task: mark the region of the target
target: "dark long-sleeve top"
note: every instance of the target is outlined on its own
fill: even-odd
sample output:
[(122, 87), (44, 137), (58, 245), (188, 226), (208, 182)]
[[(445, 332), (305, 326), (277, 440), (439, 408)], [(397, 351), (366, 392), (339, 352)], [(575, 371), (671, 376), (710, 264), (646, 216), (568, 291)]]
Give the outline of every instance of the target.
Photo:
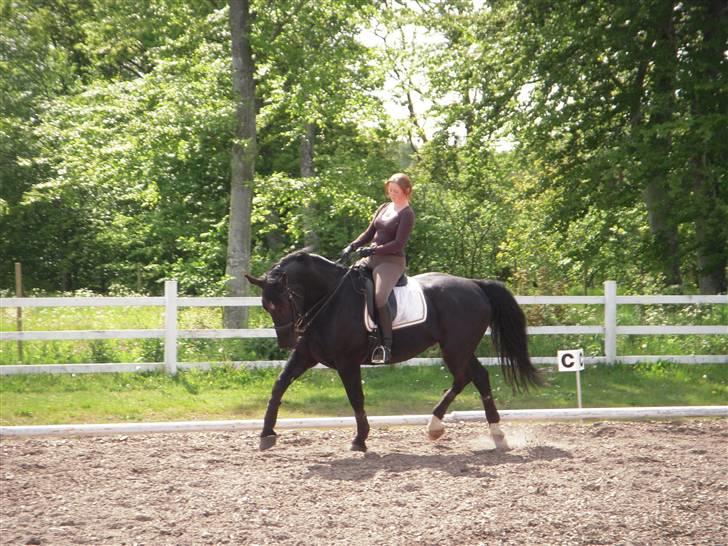
[(404, 249), (414, 226), (415, 218), (414, 212), (409, 205), (392, 216), (385, 218), (385, 213), (388, 209), (389, 203), (385, 203), (378, 208), (369, 226), (352, 244), (354, 248), (358, 248), (372, 241), (375, 243), (374, 255), (389, 255), (404, 256)]

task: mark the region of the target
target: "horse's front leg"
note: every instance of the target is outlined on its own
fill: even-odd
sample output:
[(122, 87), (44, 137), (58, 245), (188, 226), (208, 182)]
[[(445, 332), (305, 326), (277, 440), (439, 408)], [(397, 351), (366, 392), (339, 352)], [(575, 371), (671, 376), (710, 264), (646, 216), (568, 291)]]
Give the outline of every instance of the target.
[(277, 436), (274, 430), (278, 415), (278, 411), (284, 394), (293, 381), (299, 377), (307, 370), (314, 366), (316, 362), (303, 356), (298, 350), (294, 350), (291, 354), (283, 370), (275, 382), (265, 415), (263, 429), (261, 433), (260, 444), (260, 449), (265, 450), (274, 446), (276, 442)]
[(367, 452), (366, 441), (369, 434), (370, 428), (364, 406), (364, 396), (361, 379), (361, 367), (357, 364), (352, 364), (350, 367), (339, 369), (339, 374), (354, 412), (357, 426), (357, 434), (351, 445), (351, 451)]

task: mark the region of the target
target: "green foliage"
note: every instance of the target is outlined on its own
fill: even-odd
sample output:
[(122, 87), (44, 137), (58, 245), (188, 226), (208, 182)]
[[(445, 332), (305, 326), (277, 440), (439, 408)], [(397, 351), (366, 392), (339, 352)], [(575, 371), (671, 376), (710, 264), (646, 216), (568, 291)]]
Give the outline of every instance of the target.
[[(691, 275), (706, 290), (711, 277), (714, 291), (725, 290), (725, 243), (728, 233), (711, 225), (711, 221), (726, 226), (724, 183), (713, 167), (723, 162), (701, 135), (704, 129), (713, 134), (718, 118), (726, 128), (726, 112), (711, 99), (696, 108), (697, 96), (690, 90), (700, 80), (713, 89), (709, 74), (717, 75), (725, 61), (711, 40), (726, 41), (725, 11), (712, 14), (709, 4), (688, 4), (613, 2), (564, 2), (555, 10), (547, 2), (517, 2), (516, 33), (521, 39), (509, 53), (519, 58), (521, 83), (531, 82), (529, 100), (519, 108), (521, 116), (514, 126), (527, 157), (542, 160), (547, 167), (540, 178), (540, 186), (559, 190), (552, 209), (559, 214), (554, 224), (567, 234), (571, 222), (603, 210), (609, 219), (608, 229), (623, 228), (625, 213), (639, 222), (628, 231), (644, 233), (631, 244), (640, 253), (642, 270), (664, 275), (667, 283), (681, 283), (681, 275)], [(650, 219), (635, 214), (635, 207), (645, 207)], [(701, 247), (710, 239), (714, 252)], [(693, 213), (698, 209), (708, 225)]]
[[(320, 130), (372, 119), (378, 104), (369, 92), (381, 83), (371, 65), (369, 52), (355, 38), (366, 17), (370, 2), (362, 0), (338, 0), (314, 2), (301, 9), (300, 3), (287, 0), (260, 6), (253, 38), (259, 79), (259, 93), (264, 99), (259, 115), (259, 122), (262, 130), (261, 141), (264, 147), (273, 143), (297, 149), (307, 124), (313, 124)], [(264, 163), (270, 159), (263, 153)]]
[[(683, 282), (677, 291), (725, 291), (728, 213), (726, 156), (725, 11), (713, 12), (717, 3), (667, 3), (536, 1), (379, 3), (365, 0), (329, 0), (305, 5), (289, 0), (253, 3), (252, 41), (256, 66), (259, 153), (254, 191), (252, 269), (259, 274), (285, 253), (314, 239), (319, 253), (332, 257), (365, 227), (382, 196), (381, 184), (392, 172), (404, 169), (414, 176), (417, 223), (408, 249), (411, 273), (437, 269), (472, 277), (498, 277), (522, 293), (588, 292), (609, 277), (631, 292), (666, 290), (664, 284)], [(22, 261), (26, 286), (49, 290), (89, 289), (106, 293), (117, 287), (158, 295), (163, 279), (176, 278), (185, 294), (218, 294), (223, 291), (229, 204), (230, 154), (234, 124), (228, 13), (224, 3), (192, 3), (175, 0), (96, 2), (20, 0), (0, 3), (0, 213), (0, 283), (12, 288), (13, 261)], [(410, 114), (396, 123), (385, 113), (379, 98), (386, 87)], [(301, 138), (313, 133), (313, 178), (302, 170)], [(374, 29), (383, 46), (375, 51), (360, 43), (362, 28)]]
[[(562, 2), (502, 1), (475, 7), (471, 2), (419, 2), (397, 12), (404, 22), (437, 32), (439, 39), (421, 47), (429, 61), (409, 68), (427, 81), (433, 105), (429, 112), (439, 130), (419, 159), (420, 174), (431, 180), (461, 179), (470, 170), (480, 189), (492, 183), (482, 170), (504, 140), (517, 143), (514, 158), (510, 207), (520, 207), (513, 221), (504, 219), (500, 259), (506, 261), (493, 269), (519, 285), (525, 277), (548, 290), (560, 284), (589, 288), (609, 276), (637, 289), (655, 282), (699, 286), (703, 292), (725, 291), (727, 231), (724, 157), (704, 138), (728, 128), (724, 97), (725, 56), (726, 12), (716, 8), (720, 3), (686, 4), (614, 2)], [(461, 185), (457, 199), (473, 209), (467, 198), (478, 195), (474, 187)], [(502, 206), (502, 202), (487, 195), (481, 197)]]
[[(330, 258), (337, 257), (340, 250), (366, 228), (377, 203), (382, 201), (380, 180), (387, 178), (369, 179), (356, 179), (365, 174), (352, 169), (348, 173), (342, 168), (332, 168), (330, 172), (314, 178), (296, 179), (277, 174), (260, 181), (260, 186), (265, 187), (265, 191), (260, 191), (254, 200), (253, 226), (259, 236), (254, 251), (253, 272), (262, 273), (286, 253), (305, 246), (306, 229), (313, 229), (318, 236), (319, 246), (314, 251)], [(304, 212), (314, 208), (315, 214), (309, 215)], [(349, 183), (340, 182), (349, 179)]]
[[(44, 108), (42, 121), (35, 129), (38, 153), (33, 163), (44, 166), (48, 174), (27, 191), (7, 222), (21, 220), (12, 240), (12, 255), (25, 263), (32, 285), (65, 288), (86, 287), (104, 291), (113, 282), (153, 291), (153, 283), (166, 275), (179, 275), (184, 286), (210, 288), (209, 281), (201, 281), (201, 269), (209, 279), (212, 265), (219, 268), (222, 259), (220, 249), (198, 244), (212, 237), (220, 247), (225, 239), (220, 226), (225, 215), (229, 140), (226, 133), (230, 122), (229, 85), (225, 46), (215, 30), (225, 20), (214, 17), (196, 19), (193, 32), (178, 33), (146, 56), (154, 59), (154, 65), (130, 81), (97, 79), (85, 86), (82, 92), (58, 96)], [(93, 46), (95, 18), (86, 27), (88, 47)], [(178, 16), (162, 10), (163, 27)], [(22, 237), (18, 229), (32, 232), (34, 237)], [(111, 27), (101, 22), (99, 33)]]
[[(37, 112), (19, 111), (15, 125), (34, 115), (33, 146), (25, 166), (37, 172), (5, 198), (1, 221), (9, 236), (3, 248), (2, 275), (9, 286), (13, 260), (23, 261), (27, 285), (68, 290), (83, 287), (105, 292), (114, 284), (158, 294), (160, 281), (174, 276), (188, 294), (218, 294), (223, 289), (233, 115), (227, 10), (169, 0), (156, 0), (139, 11), (130, 2), (84, 8), (68, 33), (46, 21), (48, 14), (31, 2), (18, 4), (15, 12), (21, 21), (25, 11), (37, 14), (38, 55), (52, 55), (43, 40), (61, 33), (69, 49), (80, 53), (83, 85), (63, 93), (51, 92), (42, 107), (38, 96)], [(362, 1), (319, 3), (312, 10), (291, 10), (282, 5), (260, 5), (254, 40), (259, 49), (258, 68), (263, 99), (261, 103), (262, 176), (255, 189), (262, 207), (302, 197), (315, 211), (329, 211), (341, 220), (333, 226), (317, 221), (324, 253), (337, 251), (350, 234), (339, 228), (350, 225), (342, 214), (361, 209), (373, 192), (366, 186), (391, 174), (392, 141), (386, 131), (360, 128), (361, 120), (376, 113), (375, 102), (367, 93), (373, 84), (365, 49), (354, 40), (359, 16), (369, 7)], [(318, 126), (315, 161), (319, 177), (310, 183), (312, 194), (304, 196), (294, 188), (291, 195), (282, 198), (276, 181), (298, 176), (297, 151), (301, 128), (310, 122)], [(270, 237), (286, 238), (285, 247), (300, 246), (301, 206), (292, 212), (274, 209), (287, 223), (278, 235), (263, 219), (256, 241), (263, 262), (281, 254), (281, 247)], [(10, 65), (20, 72), (27, 58), (9, 57)], [(20, 77), (17, 93), (29, 91)], [(119, 37), (118, 28), (133, 29)], [(300, 34), (302, 25), (312, 31)], [(266, 218), (263, 210), (255, 218)]]

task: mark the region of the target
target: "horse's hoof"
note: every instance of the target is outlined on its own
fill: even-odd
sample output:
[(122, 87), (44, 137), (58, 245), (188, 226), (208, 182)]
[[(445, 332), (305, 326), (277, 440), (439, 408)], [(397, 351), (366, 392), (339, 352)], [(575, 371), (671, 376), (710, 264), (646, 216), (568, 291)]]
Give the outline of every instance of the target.
[(259, 447), (260, 451), (264, 451), (269, 449), (273, 447), (276, 443), (277, 439), (277, 435), (273, 434), (273, 435), (264, 436), (260, 438), (260, 442)]
[(441, 437), (442, 437), (445, 431), (444, 428), (443, 429), (437, 430), (428, 430), (428, 434), (429, 438), (433, 441), (437, 440)]
[(494, 437), (492, 438), (498, 451), (508, 451), (511, 449), (506, 439), (505, 440), (505, 436), (500, 436), (502, 437)]
[(351, 451), (362, 452), (366, 452), (367, 450), (366, 444), (363, 442), (353, 441), (350, 448)]
[(510, 447), (507, 442), (505, 435), (500, 428), (499, 423), (490, 423), (489, 426), (491, 437), (495, 444), (497, 450), (504, 451), (510, 450)]
[(428, 434), (430, 439), (434, 441), (440, 438), (444, 433), (445, 427), (441, 419), (432, 414), (428, 423)]

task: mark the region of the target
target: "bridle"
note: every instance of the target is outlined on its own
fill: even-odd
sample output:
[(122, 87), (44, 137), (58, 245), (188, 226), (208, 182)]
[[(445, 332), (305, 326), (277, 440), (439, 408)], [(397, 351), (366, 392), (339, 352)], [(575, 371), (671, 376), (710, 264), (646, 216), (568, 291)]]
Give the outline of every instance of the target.
[(308, 329), (319, 315), (330, 303), (352, 271), (352, 267), (347, 268), (346, 272), (341, 278), (332, 292), (322, 298), (312, 305), (310, 309), (304, 313), (300, 311), (296, 302), (296, 298), (303, 300), (302, 296), (294, 291), (288, 286), (287, 277), (285, 271), (281, 271), (279, 265), (276, 265), (271, 272), (276, 283), (283, 281), (285, 293), (291, 310), (291, 319), (283, 325), (274, 325), (277, 334), (281, 331), (292, 328), (294, 334), (299, 337), (304, 335)]

